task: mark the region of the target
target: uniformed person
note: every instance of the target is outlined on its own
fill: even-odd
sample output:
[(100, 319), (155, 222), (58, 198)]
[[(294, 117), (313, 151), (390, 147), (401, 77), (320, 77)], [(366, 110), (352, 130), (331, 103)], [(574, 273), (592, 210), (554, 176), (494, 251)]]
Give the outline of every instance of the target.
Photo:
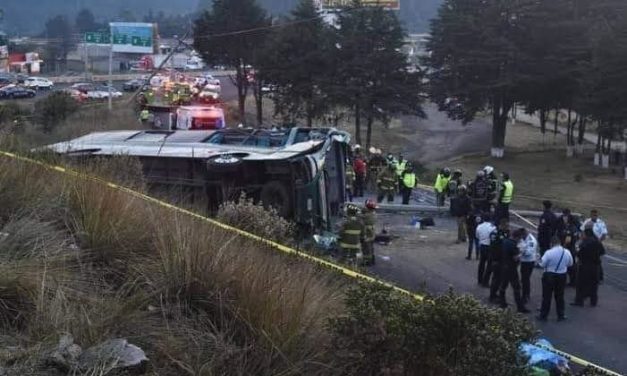
[(568, 285), (572, 287), (576, 287), (576, 276), (577, 272), (576, 257), (576, 245), (578, 242), (580, 235), (580, 225), (578, 221), (571, 213), (570, 209), (563, 209), (562, 214), (557, 223), (556, 232), (557, 235), (560, 239), (562, 246), (570, 251), (574, 262), (572, 266), (568, 268)]
[[(521, 293), (521, 288), (518, 270), (518, 266), (520, 258), (520, 252), (518, 246), (518, 241), (520, 240), (520, 236), (514, 238), (510, 236), (509, 231), (504, 232), (501, 248), (502, 252), (500, 266), (500, 277), (499, 300), (501, 308), (507, 308), (506, 293), (508, 285), (511, 285), (513, 290), (518, 313), (528, 313), (530, 312), (525, 306)], [(504, 218), (502, 222), (507, 223)], [(508, 226), (508, 224), (503, 226)]]
[(437, 176), (434, 186), (434, 190), (436, 195), (436, 202), (437, 206), (444, 206), (445, 199), (449, 181), (450, 181), (451, 173), (450, 169), (448, 167), (444, 167)]
[(483, 170), (479, 170), (476, 175), (475, 180), (469, 184), (470, 195), (472, 199), (474, 210), (482, 214), (490, 212), (489, 205), (487, 197), (488, 193), (488, 182), (485, 176), (485, 172)]
[(143, 124), (147, 123), (150, 117), (150, 113), (148, 109), (144, 108), (144, 109), (140, 111), (140, 122)]
[(513, 198), (514, 188), (513, 182), (512, 182), (508, 173), (504, 172), (502, 175), (502, 180), (499, 192), (498, 203), (496, 209), (496, 215), (497, 219), (505, 218), (505, 219), (509, 220), (509, 207), (511, 203)]
[(492, 166), (484, 166), (484, 170), (488, 185), (487, 197), (490, 208), (493, 206), (496, 207), (498, 183), (498, 179), (495, 171)]
[(387, 197), (387, 202), (391, 204), (394, 200), (394, 196), (396, 187), (396, 178), (395, 169), (394, 165), (390, 164), (389, 166), (382, 171), (377, 179), (377, 187), (378, 193), (377, 198), (377, 202), (381, 203), (384, 197)]
[(499, 302), (498, 295), (501, 287), (502, 279), (502, 264), (504, 260), (503, 243), (505, 238), (509, 237), (509, 225), (507, 221), (501, 221), (497, 229), (490, 234), (490, 242), (488, 258), (488, 269), (486, 272), (487, 276), (491, 274), (490, 287), (490, 294), (489, 298), (490, 302)]
[(462, 172), (460, 169), (456, 169), (453, 173), (451, 178), (448, 183), (447, 192), (448, 196), (451, 198), (456, 197), (458, 188), (463, 185), (462, 178)]
[(374, 265), (375, 261), (374, 248), (374, 244), (376, 233), (376, 210), (377, 206), (374, 200), (368, 199), (365, 204), (365, 207), (362, 213), (362, 219), (364, 227), (364, 233), (362, 246), (363, 254), (363, 261), (364, 265)]
[(402, 187), (401, 186), (402, 202), (403, 205), (408, 205), (413, 190), (416, 186), (417, 182), (417, 178), (412, 165), (408, 163), (406, 168), (401, 177), (401, 181)]
[(599, 267), (601, 264), (601, 257), (605, 252), (604, 246), (597, 238), (594, 233), (592, 226), (588, 226), (584, 231), (581, 244), (577, 255), (579, 267), (575, 300), (571, 305), (578, 306), (583, 306), (585, 299), (589, 297), (591, 306), (596, 306), (598, 301)]
[(364, 234), (364, 226), (361, 219), (358, 216), (359, 208), (352, 204), (348, 204), (346, 208), (347, 217), (341, 227), (339, 234), (339, 245), (342, 251), (342, 258), (355, 261), (358, 255), (362, 254), (362, 242)]
[(353, 167), (353, 166), (348, 160), (345, 165), (346, 173), (346, 187), (345, 185), (346, 193), (349, 202), (352, 202), (353, 198), (353, 190), (355, 182), (355, 173)]
[(543, 203), (544, 211), (540, 218), (538, 227), (537, 228), (537, 238), (540, 252), (540, 256), (543, 256), (546, 251), (551, 247), (551, 238), (555, 235), (557, 228), (557, 218), (552, 211), (552, 202), (546, 199)]
[(398, 181), (398, 185), (399, 193), (403, 194), (402, 193), (402, 186), (403, 188), (402, 180), (402, 176), (405, 171), (407, 167), (408, 161), (404, 159), (404, 158), (403, 154), (399, 154), (399, 156), (397, 162), (395, 166), (396, 170), (396, 174)]

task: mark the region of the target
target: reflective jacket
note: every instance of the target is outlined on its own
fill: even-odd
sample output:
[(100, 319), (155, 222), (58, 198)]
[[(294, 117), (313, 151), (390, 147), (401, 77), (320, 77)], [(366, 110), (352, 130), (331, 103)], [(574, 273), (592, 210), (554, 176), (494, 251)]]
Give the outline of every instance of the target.
[(396, 184), (397, 179), (393, 171), (387, 168), (381, 172), (377, 180), (377, 186), (380, 191), (385, 192), (392, 192), (395, 190)]
[(355, 173), (352, 166), (348, 163), (346, 166), (346, 189), (352, 189), (353, 185), (355, 181)]
[(363, 231), (364, 227), (362, 223), (358, 218), (353, 216), (354, 217), (348, 217), (346, 221), (344, 222), (340, 231), (339, 244), (342, 249), (348, 250), (361, 251), (361, 242), (363, 235)]
[(362, 216), (364, 227), (364, 242), (374, 242), (375, 238), (376, 212), (373, 210), (365, 209)]
[(411, 172), (405, 172), (402, 176), (402, 181), (404, 186), (408, 188), (414, 188), (416, 185), (416, 177), (415, 173)]
[(514, 186), (511, 180), (507, 180), (502, 183), (501, 193), (501, 197), (500, 202), (506, 204), (508, 204), (512, 202), (514, 187)]
[(400, 177), (403, 173), (405, 170), (407, 165), (407, 161), (406, 160), (402, 160), (402, 161), (397, 162), (395, 166), (396, 170), (396, 175)]
[(443, 193), (446, 189), (450, 180), (450, 177), (446, 177), (442, 174), (441, 173), (437, 175), (436, 181), (434, 185), (435, 190), (439, 193)]

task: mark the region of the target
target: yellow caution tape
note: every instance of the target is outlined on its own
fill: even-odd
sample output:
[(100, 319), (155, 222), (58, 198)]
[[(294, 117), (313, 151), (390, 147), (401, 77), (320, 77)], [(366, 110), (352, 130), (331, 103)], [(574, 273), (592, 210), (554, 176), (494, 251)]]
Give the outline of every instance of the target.
[[(425, 297), (397, 286), (391, 283), (356, 271), (343, 266), (298, 250), (220, 222), (191, 211), (179, 207), (140, 192), (105, 180), (96, 176), (86, 174), (60, 166), (52, 165), (30, 158), (0, 150), (0, 155), (21, 161), (37, 165), (49, 170), (60, 172), (80, 179), (94, 181), (137, 198), (208, 223), (224, 230), (235, 233), (241, 236), (267, 245), (283, 253), (297, 256), (343, 274), (352, 278), (376, 284), (390, 288), (397, 292), (411, 297), (419, 301), (425, 301)], [(589, 367), (611, 376), (622, 376), (617, 373), (575, 356), (553, 348), (539, 346), (545, 349), (566, 358), (570, 361), (584, 367)], [(431, 188), (424, 185), (417, 185), (422, 187)]]

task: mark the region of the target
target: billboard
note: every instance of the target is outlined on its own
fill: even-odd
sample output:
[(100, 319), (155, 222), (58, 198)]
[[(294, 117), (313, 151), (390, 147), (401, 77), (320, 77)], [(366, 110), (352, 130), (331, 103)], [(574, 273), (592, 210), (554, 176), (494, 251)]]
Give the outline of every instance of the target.
[(116, 22), (110, 23), (112, 49), (113, 52), (128, 53), (152, 54), (154, 50), (155, 42), (156, 29), (154, 24), (150, 23)]
[[(355, 0), (314, 0), (318, 5), (320, 9), (340, 9), (353, 7), (355, 4)], [(387, 9), (394, 10), (400, 10), (400, 0), (357, 0), (361, 6), (379, 6)]]

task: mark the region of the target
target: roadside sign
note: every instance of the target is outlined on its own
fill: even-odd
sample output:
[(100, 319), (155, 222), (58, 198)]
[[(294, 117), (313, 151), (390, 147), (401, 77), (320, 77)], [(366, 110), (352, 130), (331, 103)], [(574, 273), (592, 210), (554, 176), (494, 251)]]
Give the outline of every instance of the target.
[(84, 39), (86, 44), (109, 44), (111, 43), (110, 34), (106, 33), (98, 32), (87, 32)]
[[(378, 6), (386, 9), (393, 10), (400, 10), (400, 0), (358, 0), (360, 5), (366, 7), (374, 7)], [(355, 4), (354, 0), (315, 0), (319, 3), (319, 8), (327, 10), (334, 9), (340, 9), (353, 7)]]
[(153, 53), (155, 41), (155, 25), (151, 23), (137, 23), (115, 22), (110, 24), (113, 48), (113, 52), (136, 53), (148, 54)]

